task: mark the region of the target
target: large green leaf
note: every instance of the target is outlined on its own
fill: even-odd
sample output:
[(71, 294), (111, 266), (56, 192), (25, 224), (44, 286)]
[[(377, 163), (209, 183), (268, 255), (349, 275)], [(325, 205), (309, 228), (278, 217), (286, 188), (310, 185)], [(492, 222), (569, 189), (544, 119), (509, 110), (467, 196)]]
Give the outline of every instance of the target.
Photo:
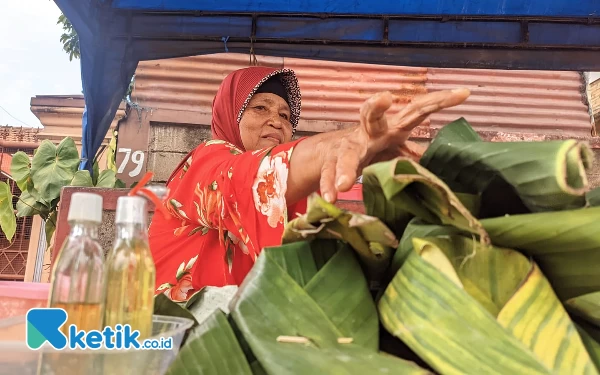
[(312, 240), (316, 238), (345, 240), (356, 251), (362, 264), (366, 267), (369, 279), (377, 280), (388, 267), (393, 249), (397, 246), (398, 240), (390, 230), (377, 218), (357, 213), (352, 213), (339, 208), (327, 202), (314, 193), (309, 197), (307, 213), (289, 222), (285, 228), (282, 240), (283, 244), (301, 241)]
[(74, 175), (70, 183), (71, 186), (90, 187), (94, 187), (92, 179), (88, 170), (78, 170)]
[(95, 187), (112, 188), (115, 186), (116, 180), (116, 175), (114, 171), (112, 170), (105, 170), (100, 173)]
[(16, 219), (12, 203), (12, 197), (11, 191), (7, 183), (3, 182), (0, 182), (0, 226), (7, 239), (11, 242), (14, 235), (16, 231)]
[(597, 269), (600, 262), (600, 237), (597, 233), (600, 220), (600, 206), (576, 210), (517, 215), (486, 219), (481, 222), (495, 245), (516, 249), (533, 258), (543, 271), (561, 300), (568, 299), (600, 290), (600, 274)]
[(78, 168), (80, 160), (78, 151), (72, 138), (66, 137), (57, 147), (51, 142), (45, 139), (39, 146), (32, 160), (31, 175), (35, 187), (44, 201), (50, 202), (59, 197), (60, 193), (62, 187), (69, 185), (74, 175)]
[(222, 311), (217, 310), (191, 333), (186, 343), (180, 350), (177, 357), (170, 366), (167, 375), (177, 375), (181, 374), (192, 375), (213, 375), (230, 374), (249, 375), (253, 373), (231, 327)]
[(21, 151), (17, 151), (13, 156), (11, 162), (10, 170), (12, 178), (16, 181), (19, 188), (22, 192), (26, 189), (28, 179), (30, 178), (30, 174), (31, 162), (29, 156), (25, 153)]
[(384, 327), (403, 341), (434, 369), (443, 374), (597, 374), (596, 369), (574, 325), (537, 265), (516, 251), (482, 245), (477, 241), (461, 236), (445, 236), (435, 238), (413, 239), (415, 250), (410, 255), (385, 292), (379, 303), (379, 310)]
[[(532, 212), (555, 211), (584, 207), (585, 203), (585, 194), (589, 189), (586, 173), (593, 160), (593, 154), (587, 143), (573, 140), (533, 142), (485, 142), (468, 135), (462, 142), (458, 136), (467, 132), (469, 125), (462, 119), (444, 127), (445, 132), (436, 138), (421, 159), (421, 164), (446, 182), (451, 188), (461, 192), (488, 195), (482, 201), (482, 210), (489, 203), (498, 204), (498, 193), (503, 195), (501, 204), (506, 213), (513, 213), (511, 209), (519, 211), (518, 206), (522, 203)], [(493, 190), (496, 194), (485, 194), (489, 190)]]
[[(335, 251), (325, 263), (312, 261), (323, 248), (313, 245), (317, 242), (299, 242), (278, 247), (264, 249), (231, 304), (231, 314), (251, 349), (267, 374), (297, 374), (301, 373), (356, 374), (375, 373), (402, 374), (425, 373), (421, 368), (398, 358), (382, 355), (377, 352), (378, 340), (378, 319), (373, 300), (369, 293), (366, 280), (352, 251), (346, 248)], [(307, 343), (293, 343), (280, 340), (282, 336), (303, 338)], [(353, 343), (338, 343), (340, 338), (351, 338)], [(338, 246), (334, 243), (329, 243), (334, 249)]]
[(16, 204), (17, 217), (23, 217), (28, 216), (39, 215), (46, 220), (50, 212), (49, 208), (43, 204), (37, 201), (35, 197), (31, 195), (30, 190), (24, 190), (20, 196)]
[[(432, 224), (441, 224), (452, 225), (462, 230), (479, 235), (484, 243), (488, 242), (487, 234), (481, 224), (450, 189), (447, 185), (426, 169), (408, 158), (398, 158), (393, 160), (372, 165), (363, 170), (363, 195), (366, 200), (382, 202), (377, 207), (366, 205), (367, 214), (380, 217), (380, 210), (385, 206), (384, 212), (393, 211), (397, 207)], [(378, 190), (372, 188), (379, 186)], [(396, 233), (398, 237), (402, 233)]]

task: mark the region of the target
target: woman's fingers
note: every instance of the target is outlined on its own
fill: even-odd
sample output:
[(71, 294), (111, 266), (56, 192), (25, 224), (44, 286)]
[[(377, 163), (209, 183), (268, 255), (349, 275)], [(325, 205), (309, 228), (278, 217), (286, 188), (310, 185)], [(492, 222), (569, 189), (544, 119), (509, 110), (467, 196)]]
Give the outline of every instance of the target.
[(360, 143), (353, 139), (347, 138), (342, 140), (338, 153), (336, 168), (336, 176), (335, 187), (338, 192), (344, 192), (349, 190), (353, 185), (356, 180), (362, 152), (362, 147)]
[(388, 124), (386, 115), (386, 111), (390, 108), (394, 100), (393, 95), (389, 92), (382, 92), (376, 94), (365, 101), (361, 107), (360, 112), (360, 119), (361, 125), (365, 130), (369, 137), (376, 138), (385, 134), (388, 132)]
[(390, 120), (395, 130), (402, 130), (408, 133), (422, 122), (429, 115), (442, 109), (455, 106), (461, 104), (469, 97), (470, 93), (468, 89), (461, 88), (461, 89), (439, 91), (421, 96), (416, 98)]
[(320, 183), (320, 190), (321, 194), (326, 201), (332, 203), (336, 201), (337, 195), (335, 186), (336, 170), (337, 158), (333, 153), (326, 157), (321, 170)]

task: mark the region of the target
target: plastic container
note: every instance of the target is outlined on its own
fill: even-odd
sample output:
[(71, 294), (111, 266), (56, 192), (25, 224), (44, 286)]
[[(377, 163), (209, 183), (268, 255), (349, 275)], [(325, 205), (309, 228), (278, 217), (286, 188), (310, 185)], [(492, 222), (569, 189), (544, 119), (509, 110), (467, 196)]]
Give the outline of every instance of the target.
[(177, 354), (186, 331), (193, 325), (193, 321), (186, 318), (153, 315), (153, 334), (151, 339), (167, 338), (172, 337), (173, 341), (172, 348), (167, 350), (111, 350), (107, 349), (91, 350), (72, 349), (55, 350), (47, 343), (38, 350), (32, 350), (27, 347), (25, 340), (25, 330), (26, 320), (25, 316), (12, 317), (0, 321), (0, 374), (39, 375), (46, 375), (55, 374), (59, 375), (80, 374), (100, 375), (127, 374), (164, 375)]
[(50, 283), (24, 282), (0, 281), (0, 319), (5, 319), (11, 317), (26, 315), (27, 311), (32, 308), (47, 307), (50, 288)]

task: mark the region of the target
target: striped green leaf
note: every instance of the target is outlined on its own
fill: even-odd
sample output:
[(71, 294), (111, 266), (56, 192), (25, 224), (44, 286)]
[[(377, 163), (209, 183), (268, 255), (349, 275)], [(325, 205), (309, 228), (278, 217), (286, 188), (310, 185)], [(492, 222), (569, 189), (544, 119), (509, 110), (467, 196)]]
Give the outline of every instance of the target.
[[(500, 216), (503, 209), (505, 213), (523, 213), (521, 205), (532, 212), (555, 211), (580, 208), (586, 205), (585, 194), (589, 189), (586, 172), (590, 167), (593, 159), (593, 153), (586, 143), (574, 140), (534, 142), (484, 142), (478, 137), (473, 136), (473, 131), (463, 118), (445, 126), (423, 156), (420, 163), (444, 181), (455, 191), (482, 195), (482, 211), (489, 213), (484, 216)], [(498, 199), (497, 193), (502, 193), (502, 200)]]
[[(318, 240), (311, 242), (300, 242), (264, 249), (231, 304), (231, 316), (266, 374), (358, 374), (375, 373), (398, 374), (422, 374), (426, 372), (410, 362), (378, 353), (379, 325), (376, 308), (367, 286), (367, 282), (353, 252), (345, 247), (337, 250), (324, 262), (316, 255), (321, 249), (315, 245), (324, 240)], [(288, 342), (281, 337), (301, 338), (305, 343)], [(340, 338), (351, 339), (352, 343), (339, 343)], [(338, 245), (329, 243), (334, 250)]]
[(539, 268), (526, 257), (513, 250), (482, 245), (477, 241), (461, 236), (446, 236), (437, 238), (413, 239), (414, 249), (379, 301), (380, 316), (385, 328), (404, 342), (434, 369), (443, 374), (597, 374), (596, 369), (574, 325)]
[(190, 375), (212, 375), (229, 374), (252, 375), (253, 373), (230, 325), (224, 313), (220, 310), (216, 310), (204, 322), (195, 328), (171, 365), (167, 373), (169, 375), (183, 374)]
[(543, 271), (561, 300), (565, 300), (593, 292), (600, 291), (600, 273), (597, 268), (600, 263), (600, 238), (597, 234), (600, 220), (600, 206), (575, 210), (509, 216), (480, 220), (495, 245), (519, 250), (528, 256), (532, 256)]
[(600, 292), (595, 292), (572, 298), (566, 301), (565, 302), (565, 306), (570, 313), (596, 326), (597, 326), (600, 331)]

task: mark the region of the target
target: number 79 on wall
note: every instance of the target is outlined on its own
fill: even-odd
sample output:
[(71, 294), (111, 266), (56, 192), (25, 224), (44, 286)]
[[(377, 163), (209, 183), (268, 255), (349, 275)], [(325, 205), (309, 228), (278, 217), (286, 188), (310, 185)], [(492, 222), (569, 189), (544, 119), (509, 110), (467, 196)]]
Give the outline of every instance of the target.
[(132, 153), (132, 149), (128, 148), (119, 148), (117, 153), (125, 153), (124, 159), (119, 166), (118, 171), (119, 174), (123, 173), (125, 169), (131, 161), (135, 165), (134, 169), (127, 174), (131, 177), (137, 177), (141, 172), (144, 163), (145, 155), (143, 151), (137, 150)]

